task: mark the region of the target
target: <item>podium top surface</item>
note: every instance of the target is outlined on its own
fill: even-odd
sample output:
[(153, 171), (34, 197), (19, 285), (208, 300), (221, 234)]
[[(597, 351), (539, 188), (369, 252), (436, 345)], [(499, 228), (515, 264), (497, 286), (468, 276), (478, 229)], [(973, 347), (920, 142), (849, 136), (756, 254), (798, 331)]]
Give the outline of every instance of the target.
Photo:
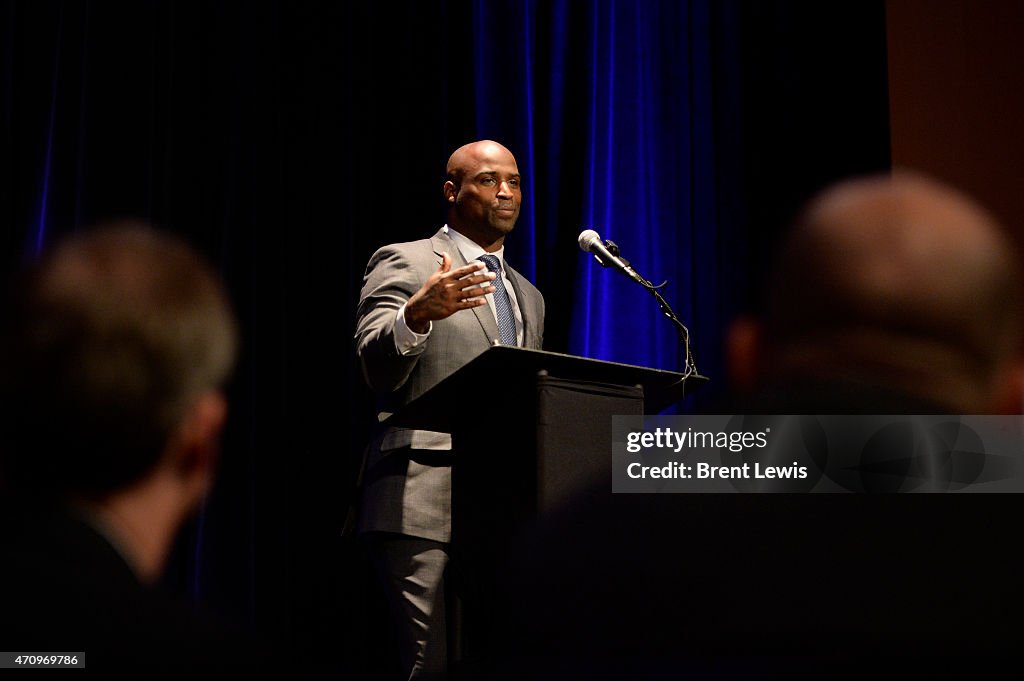
[(542, 372), (555, 378), (621, 385), (642, 385), (644, 390), (645, 412), (657, 413), (686, 396), (710, 380), (698, 373), (688, 377), (681, 373), (559, 353), (508, 346), (496, 345), (475, 358), (389, 418), (387, 423), (397, 426), (451, 431), (445, 425), (448, 418), (446, 405), (457, 404), (464, 395), (478, 393), (485, 376), (493, 380), (497, 376), (514, 390), (514, 384), (528, 382), (532, 385), (533, 377)]

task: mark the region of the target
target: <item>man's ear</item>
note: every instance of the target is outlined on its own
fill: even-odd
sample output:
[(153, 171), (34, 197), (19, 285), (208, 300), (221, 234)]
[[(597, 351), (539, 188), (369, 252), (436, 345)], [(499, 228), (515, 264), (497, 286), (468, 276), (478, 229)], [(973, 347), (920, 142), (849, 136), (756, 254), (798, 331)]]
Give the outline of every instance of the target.
[(764, 353), (762, 345), (763, 332), (760, 322), (749, 316), (740, 316), (731, 324), (726, 336), (726, 361), (732, 387), (737, 394), (748, 397), (759, 388), (759, 376)]
[(203, 394), (193, 403), (182, 424), (180, 432), (180, 447), (175, 464), (176, 471), (179, 476), (196, 489), (198, 500), (205, 495), (212, 485), (218, 462), (221, 435), (227, 418), (227, 407), (226, 398), (218, 391), (212, 390)]
[(447, 203), (454, 204), (457, 197), (457, 188), (453, 181), (449, 180), (443, 184), (443, 192)]

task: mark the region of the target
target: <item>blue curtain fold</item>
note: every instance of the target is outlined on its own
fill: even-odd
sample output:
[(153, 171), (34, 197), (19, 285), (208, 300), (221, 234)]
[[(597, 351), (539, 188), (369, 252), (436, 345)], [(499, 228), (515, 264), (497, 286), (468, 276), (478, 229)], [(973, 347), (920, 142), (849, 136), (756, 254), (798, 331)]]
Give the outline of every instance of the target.
[[(528, 1), (509, 7), (478, 0), (473, 3), (474, 75), (477, 136), (499, 138), (515, 151), (525, 178), (525, 206), (515, 235), (508, 241), (509, 256), (547, 291), (571, 280), (574, 292), (569, 309), (558, 307), (548, 314), (570, 316), (566, 351), (583, 356), (680, 371), (684, 369), (684, 353), (675, 331), (647, 291), (610, 270), (603, 270), (572, 242), (581, 229), (593, 229), (616, 242), (637, 270), (655, 283), (669, 282), (662, 293), (691, 331), (698, 361), (701, 341), (715, 342), (697, 328), (704, 323), (719, 331), (724, 306), (734, 312), (738, 301), (722, 299), (723, 231), (736, 227), (718, 221), (714, 99), (715, 89), (711, 2), (707, 0), (630, 2), (603, 0), (588, 3)], [(704, 374), (717, 374), (718, 352), (709, 349), (699, 366)], [(568, 172), (577, 174), (578, 184), (558, 181)], [(578, 224), (560, 224), (559, 220), (575, 212)]]

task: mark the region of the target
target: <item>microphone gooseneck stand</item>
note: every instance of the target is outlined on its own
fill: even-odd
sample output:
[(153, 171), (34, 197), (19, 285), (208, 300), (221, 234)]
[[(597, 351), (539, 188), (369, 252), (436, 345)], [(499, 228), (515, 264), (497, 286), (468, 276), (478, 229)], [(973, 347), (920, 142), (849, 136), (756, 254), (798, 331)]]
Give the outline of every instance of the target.
[[(638, 273), (621, 255), (618, 246), (610, 240), (605, 240), (604, 244), (610, 253), (624, 263), (636, 276), (635, 280), (653, 295), (656, 300), (663, 315), (671, 321), (675, 327), (680, 341), (684, 349), (684, 374), (682, 380), (699, 374), (694, 360), (690, 342), (690, 334), (687, 328), (674, 312), (669, 304), (661, 294), (659, 290), (668, 284), (667, 280), (656, 286)], [(604, 262), (598, 255), (594, 254), (595, 258), (602, 267), (608, 268), (609, 264)]]

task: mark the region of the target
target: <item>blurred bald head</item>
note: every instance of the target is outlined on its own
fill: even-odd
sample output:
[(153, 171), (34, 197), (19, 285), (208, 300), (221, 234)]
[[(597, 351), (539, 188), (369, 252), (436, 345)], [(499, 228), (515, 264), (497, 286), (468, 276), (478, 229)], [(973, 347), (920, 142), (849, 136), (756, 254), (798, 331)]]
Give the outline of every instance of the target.
[(991, 410), (1006, 370), (1015, 362), (1021, 343), (1020, 279), (1013, 248), (992, 216), (965, 195), (921, 175), (899, 174), (851, 180), (831, 188), (810, 203), (789, 236), (775, 269), (766, 308), (761, 370), (781, 374), (867, 382), (918, 396), (966, 413)]

